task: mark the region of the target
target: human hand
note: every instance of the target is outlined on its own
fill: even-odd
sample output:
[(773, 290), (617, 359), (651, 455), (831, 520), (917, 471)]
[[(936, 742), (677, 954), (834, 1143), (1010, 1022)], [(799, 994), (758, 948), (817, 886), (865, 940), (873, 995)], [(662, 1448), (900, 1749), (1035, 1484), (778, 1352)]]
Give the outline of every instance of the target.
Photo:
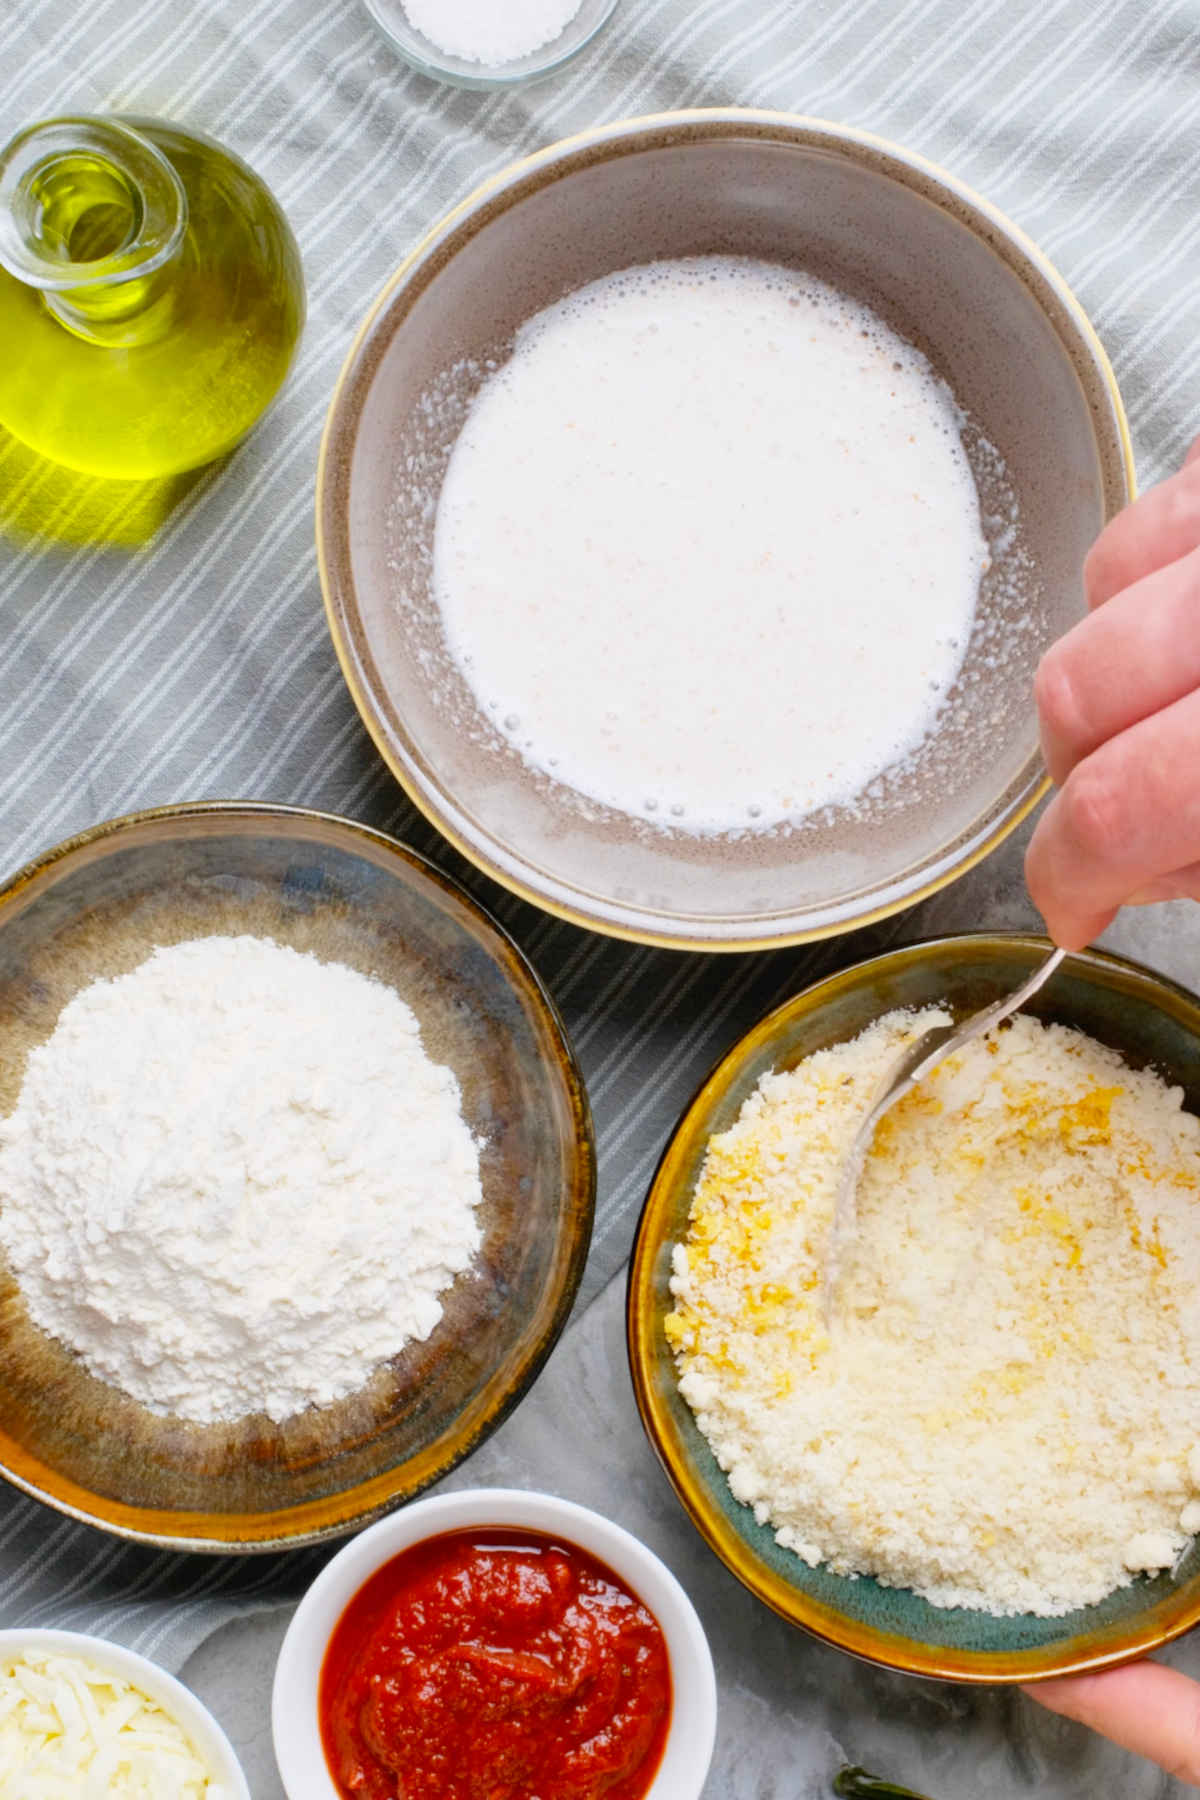
[(1106, 528), (1087, 557), (1083, 576), (1090, 614), (1052, 647), (1037, 670), (1036, 690), (1045, 762), (1058, 791), (1038, 824), (1025, 861), (1029, 890), (1055, 941), (1069, 949), (1082, 948), (1106, 928), (1121, 905), (1200, 895), (1200, 443), (1197, 439), (1181, 471), (1138, 499)]
[(1081, 1722), (1116, 1743), (1151, 1760), (1184, 1783), (1200, 1787), (1200, 1684), (1175, 1671), (1149, 1661), (1091, 1675), (1057, 1679), (1029, 1686), (1023, 1691), (1048, 1709)]
[[(1200, 895), (1200, 444), (1197, 439), (1179, 473), (1145, 494), (1109, 525), (1089, 554), (1083, 574), (1090, 615), (1050, 649), (1039, 670), (1036, 685), (1044, 758), (1058, 790), (1036, 829), (1025, 863), (1029, 890), (1055, 940), (1068, 948), (1082, 948), (1106, 927), (1121, 905)], [(1095, 1675), (1052, 1680), (1025, 1688), (1034, 1700), (1158, 1764), (1183, 1782), (1200, 1787), (1200, 1684), (1169, 1668), (1145, 1661)]]

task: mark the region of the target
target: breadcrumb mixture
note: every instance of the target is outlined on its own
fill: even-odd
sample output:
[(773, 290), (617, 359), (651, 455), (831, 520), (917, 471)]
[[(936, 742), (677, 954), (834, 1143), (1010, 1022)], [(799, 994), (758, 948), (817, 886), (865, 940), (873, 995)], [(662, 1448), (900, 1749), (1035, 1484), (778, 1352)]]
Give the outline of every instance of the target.
[(1200, 1119), (1182, 1110), (1182, 1093), (1081, 1034), (1027, 1017), (949, 1060), (881, 1122), (859, 1193), (857, 1238), (839, 1277), (830, 1332), (822, 1325), (821, 1278), (839, 1163), (886, 1067), (902, 1045), (949, 1015), (930, 1009), (887, 1014), (859, 1037), (764, 1078), (731, 1129), (711, 1140), (692, 1204), (688, 1239), (674, 1248), (674, 1310), (665, 1322), (685, 1397), (739, 1499), (806, 1563), (913, 1589), (938, 1606), (1054, 1616), (1097, 1601), (1140, 1571), (1170, 1566), (1200, 1524)]

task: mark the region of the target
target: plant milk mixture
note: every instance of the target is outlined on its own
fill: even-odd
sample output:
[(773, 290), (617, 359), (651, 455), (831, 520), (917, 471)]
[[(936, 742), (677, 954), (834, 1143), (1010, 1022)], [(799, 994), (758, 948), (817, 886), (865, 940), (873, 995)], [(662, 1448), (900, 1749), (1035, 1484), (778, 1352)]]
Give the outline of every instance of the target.
[(635, 267), (582, 288), (524, 325), (511, 358), (481, 388), (450, 459), (436, 519), (433, 583), (451, 653), (487, 717), (530, 764), (596, 802), (694, 832), (766, 827), (855, 797), (924, 740), (963, 662), (987, 550), (954, 399), (925, 359), (869, 310), (809, 276), (745, 258), (702, 257)]

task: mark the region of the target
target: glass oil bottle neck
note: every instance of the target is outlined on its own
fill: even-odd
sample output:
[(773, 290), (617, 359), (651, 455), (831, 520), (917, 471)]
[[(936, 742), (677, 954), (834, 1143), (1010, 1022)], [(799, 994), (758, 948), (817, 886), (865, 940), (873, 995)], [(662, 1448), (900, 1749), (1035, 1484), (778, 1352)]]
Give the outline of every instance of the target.
[(167, 329), (172, 304), (168, 268), (182, 241), (187, 221), (187, 197), (174, 167), (148, 138), (116, 119), (81, 116), (55, 119), (23, 130), (0, 154), (0, 266), (18, 280), (39, 290), (47, 307), (67, 330), (93, 343), (115, 348), (148, 341)]

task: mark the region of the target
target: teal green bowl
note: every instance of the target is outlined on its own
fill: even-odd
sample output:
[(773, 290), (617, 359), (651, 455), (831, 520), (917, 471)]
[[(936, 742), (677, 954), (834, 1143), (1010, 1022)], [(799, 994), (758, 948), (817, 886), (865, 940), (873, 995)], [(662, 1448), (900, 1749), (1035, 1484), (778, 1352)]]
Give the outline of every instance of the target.
[[(1153, 1651), (1200, 1623), (1200, 1548), (1195, 1542), (1175, 1572), (1136, 1580), (1095, 1605), (1058, 1618), (999, 1617), (977, 1610), (937, 1608), (910, 1591), (808, 1567), (737, 1501), (679, 1391), (663, 1322), (673, 1303), (669, 1288), (671, 1251), (686, 1231), (693, 1189), (710, 1137), (728, 1128), (762, 1076), (854, 1036), (888, 1010), (944, 1003), (960, 1018), (1012, 990), (1050, 948), (1044, 938), (980, 935), (943, 939), (902, 949), (847, 969), (805, 991), (760, 1022), (716, 1066), (683, 1116), (656, 1172), (639, 1224), (630, 1270), (627, 1305), (628, 1346), (636, 1398), (646, 1431), (683, 1505), (704, 1538), (737, 1577), (777, 1613), (831, 1644), (880, 1665), (929, 1677), (979, 1683), (1025, 1682), (1114, 1665)], [(1200, 1001), (1181, 988), (1121, 958), (1090, 952), (1072, 956), (1026, 1010), (1043, 1020), (1073, 1026), (1118, 1050), (1133, 1067), (1151, 1066), (1185, 1090), (1187, 1108), (1200, 1112)]]

